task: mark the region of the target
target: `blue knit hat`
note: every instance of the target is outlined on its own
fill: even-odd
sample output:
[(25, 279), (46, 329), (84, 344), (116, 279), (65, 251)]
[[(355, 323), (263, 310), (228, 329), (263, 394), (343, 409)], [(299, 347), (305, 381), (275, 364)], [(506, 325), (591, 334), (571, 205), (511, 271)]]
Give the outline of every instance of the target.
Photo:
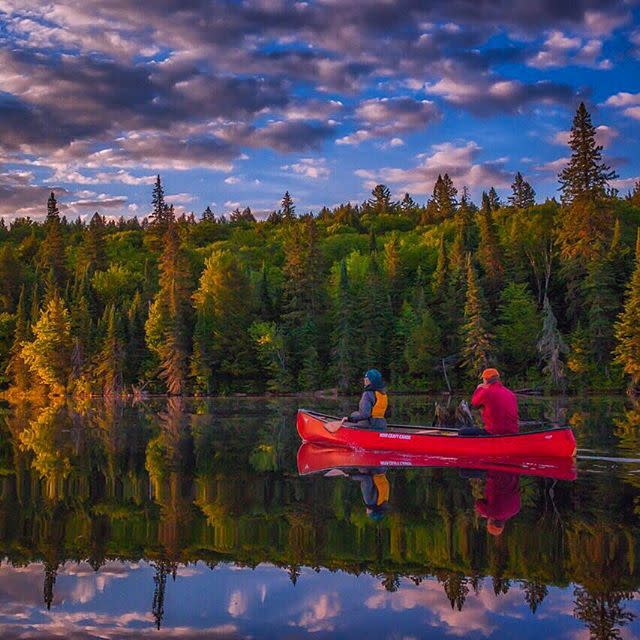
[(364, 377), (368, 378), (371, 384), (374, 389), (381, 389), (383, 386), (383, 381), (382, 374), (376, 369), (369, 369), (364, 375)]

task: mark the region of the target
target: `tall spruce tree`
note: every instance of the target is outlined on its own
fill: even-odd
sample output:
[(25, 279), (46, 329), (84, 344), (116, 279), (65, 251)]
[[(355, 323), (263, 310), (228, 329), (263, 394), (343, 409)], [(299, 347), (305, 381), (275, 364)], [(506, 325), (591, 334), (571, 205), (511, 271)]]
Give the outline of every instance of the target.
[(486, 316), (486, 305), (481, 287), (480, 287), (470, 254), (467, 257), (467, 266), (466, 299), (464, 309), (464, 323), (461, 329), (463, 363), (470, 377), (477, 379), (484, 368), (489, 366), (493, 358), (493, 339)]
[(353, 303), (346, 261), (343, 259), (340, 264), (337, 288), (334, 305), (334, 326), (332, 338), (333, 347), (332, 352), (332, 360), (338, 387), (341, 392), (348, 392), (354, 383), (357, 373), (354, 360), (354, 346)]
[(615, 337), (617, 342), (615, 350), (615, 361), (623, 367), (624, 373), (628, 375), (630, 380), (630, 390), (635, 396), (640, 395), (640, 227), (637, 234), (635, 268), (628, 286), (623, 309), (615, 325)]
[(54, 192), (51, 192), (47, 205), (47, 214), (44, 226), (45, 228), (45, 237), (40, 248), (40, 265), (44, 273), (50, 274), (51, 285), (60, 290), (63, 288), (66, 281), (66, 269), (65, 247), (62, 224)]
[(23, 284), (21, 289), (16, 312), (16, 325), (13, 343), (10, 352), (8, 365), (6, 371), (15, 387), (20, 390), (27, 390), (31, 377), (29, 366), (22, 356), (23, 343), (29, 341), (32, 336), (30, 328), (30, 323), (27, 311), (26, 304), (25, 288)]
[(501, 200), (495, 188), (492, 186), (489, 190), (488, 195), (489, 203), (492, 211), (495, 211), (501, 208), (502, 204)]
[(186, 392), (188, 379), (188, 359), (190, 354), (191, 320), (190, 289), (190, 276), (187, 263), (180, 245), (176, 223), (170, 220), (163, 241), (164, 249), (160, 259), (160, 289), (153, 300), (145, 326), (147, 345), (159, 357), (160, 376), (170, 394), (180, 395)]
[(287, 190), (283, 197), (281, 204), (282, 219), (287, 222), (289, 222), (295, 219), (295, 207), (294, 202), (291, 196)]
[(439, 175), (435, 183), (432, 195), (432, 200), (438, 221), (448, 219), (454, 215), (457, 205), (456, 197), (458, 192), (448, 174), (446, 173), (443, 175)]
[(390, 213), (393, 208), (394, 208), (391, 202), (391, 196), (389, 188), (383, 184), (377, 184), (371, 192), (372, 198), (367, 203), (373, 210), (377, 214), (383, 214)]
[(547, 377), (552, 388), (558, 390), (563, 388), (565, 383), (565, 376), (563, 355), (567, 353), (568, 349), (564, 340), (557, 326), (557, 320), (550, 303), (549, 299), (545, 296), (543, 307), (543, 325), (541, 335), (537, 345), (539, 355), (543, 365), (542, 371)]
[(111, 397), (121, 393), (124, 385), (124, 376), (125, 356), (124, 352), (125, 344), (119, 316), (114, 305), (110, 305), (105, 311), (105, 323), (106, 329), (104, 338), (95, 359), (93, 370), (96, 386), (98, 386), (105, 397)]
[(508, 199), (510, 205), (518, 209), (525, 209), (535, 205), (535, 191), (527, 181), (525, 181), (521, 173), (517, 172), (515, 175), (514, 181), (511, 186), (512, 194)]
[(498, 239), (496, 227), (493, 217), (491, 204), (488, 195), (483, 192), (481, 209), (478, 215), (480, 234), (480, 242), (478, 250), (478, 259), (483, 270), (486, 290), (491, 303), (495, 308), (504, 279), (504, 270), (502, 252)]
[(592, 122), (591, 117), (583, 102), (581, 102), (574, 117), (569, 139), (569, 143), (572, 153), (568, 164), (559, 175), (560, 187), (563, 204), (567, 205), (573, 203), (577, 198), (597, 199), (605, 196), (609, 181), (614, 179), (618, 176), (607, 164), (602, 161), (602, 146), (596, 144), (596, 129)]

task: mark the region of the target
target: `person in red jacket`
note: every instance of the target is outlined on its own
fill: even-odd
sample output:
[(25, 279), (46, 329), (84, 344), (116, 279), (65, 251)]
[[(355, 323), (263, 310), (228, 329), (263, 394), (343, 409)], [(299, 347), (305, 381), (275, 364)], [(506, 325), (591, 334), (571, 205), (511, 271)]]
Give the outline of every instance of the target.
[(519, 419), (517, 398), (513, 392), (501, 384), (499, 372), (495, 368), (484, 369), (482, 376), (483, 383), (478, 385), (472, 397), (471, 402), (474, 407), (480, 408), (485, 429), (490, 434), (506, 434), (517, 433)]

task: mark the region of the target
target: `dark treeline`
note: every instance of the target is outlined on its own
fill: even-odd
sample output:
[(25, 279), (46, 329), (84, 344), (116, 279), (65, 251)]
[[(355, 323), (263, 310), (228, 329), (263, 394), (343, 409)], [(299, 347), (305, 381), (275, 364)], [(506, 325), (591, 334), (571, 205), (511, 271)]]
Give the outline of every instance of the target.
[(208, 207), (201, 216), (177, 215), (165, 199), (160, 176), (154, 188), (151, 214), (145, 219), (108, 220), (96, 212), (88, 224), (61, 217), (53, 192), (42, 225), (21, 217), (0, 228), (0, 364), (4, 384), (17, 391), (116, 395), (136, 389), (167, 393), (290, 392), (332, 387), (351, 391), (365, 369), (377, 365), (395, 390), (463, 388), (489, 363), (500, 366), (511, 385), (544, 387), (553, 390), (640, 388), (640, 244), (635, 248), (640, 216), (640, 183), (624, 198), (608, 186), (615, 174), (603, 163), (589, 114), (582, 104), (575, 115), (570, 142), (572, 156), (560, 178), (561, 201), (536, 202), (533, 188), (519, 172), (505, 201), (490, 187), (475, 205), (462, 185), (455, 186), (447, 174), (439, 176), (424, 207), (408, 195), (394, 203), (386, 186), (377, 185), (366, 203), (323, 208), (317, 215), (297, 215), (293, 198), (286, 192), (280, 209), (258, 222), (248, 207), (217, 219)]
[[(55, 579), (65, 562), (87, 561), (97, 571), (110, 560), (149, 561), (156, 567), (156, 578), (148, 587), (149, 604), (160, 626), (168, 577), (181, 567), (200, 560), (214, 567), (221, 561), (252, 568), (266, 561), (284, 569), (295, 583), (304, 567), (375, 575), (388, 591), (397, 590), (403, 580), (436, 579), (457, 611), (485, 588), (499, 596), (518, 590), (533, 612), (542, 611), (550, 587), (573, 588), (574, 612), (596, 639), (620, 637), (619, 631), (632, 617), (626, 606), (640, 585), (640, 546), (637, 505), (638, 482), (636, 473), (582, 473), (575, 483), (523, 477), (520, 481), (521, 511), (510, 520), (500, 538), (493, 538), (474, 510), (477, 478), (471, 481), (453, 470), (389, 470), (391, 512), (379, 523), (367, 517), (358, 485), (346, 478), (301, 477), (295, 472), (294, 453), (299, 441), (291, 426), (295, 407), (200, 399), (190, 404), (175, 396), (162, 403), (79, 405), (57, 401), (43, 408), (24, 403), (0, 421), (0, 553), (15, 566), (43, 562), (43, 601), (55, 608)], [(599, 405), (581, 425), (582, 447), (613, 419), (611, 406)], [(630, 414), (619, 417), (616, 432), (622, 440)]]

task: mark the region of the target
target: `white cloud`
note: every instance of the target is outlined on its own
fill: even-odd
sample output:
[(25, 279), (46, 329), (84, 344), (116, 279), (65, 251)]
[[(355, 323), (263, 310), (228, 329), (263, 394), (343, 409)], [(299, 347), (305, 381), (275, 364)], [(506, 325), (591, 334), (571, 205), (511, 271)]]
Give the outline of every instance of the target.
[(606, 100), (604, 104), (608, 106), (619, 107), (624, 107), (636, 105), (640, 105), (640, 93), (634, 94), (627, 92), (620, 92), (611, 96)]
[(570, 159), (569, 157), (562, 157), (555, 160), (547, 162), (541, 165), (536, 166), (535, 170), (547, 173), (552, 173), (556, 174), (565, 168)]
[(366, 188), (371, 188), (380, 182), (394, 185), (398, 190), (418, 194), (430, 193), (439, 174), (448, 173), (459, 189), (464, 185), (471, 187), (505, 187), (511, 185), (512, 175), (504, 169), (503, 159), (484, 162), (477, 162), (481, 149), (477, 143), (471, 141), (465, 144), (457, 146), (451, 143), (433, 145), (430, 154), (420, 154), (421, 163), (417, 166), (409, 169), (397, 168), (385, 168), (373, 170), (356, 170), (354, 174), (364, 179)]
[(586, 10), (584, 19), (586, 26), (592, 34), (600, 36), (608, 36), (617, 28), (627, 23), (631, 17), (629, 13), (618, 14), (614, 13), (607, 13), (595, 10)]
[(602, 53), (602, 41), (594, 38), (583, 41), (580, 37), (570, 37), (556, 30), (550, 33), (545, 41), (542, 49), (527, 61), (530, 66), (541, 69), (566, 66), (571, 64), (609, 70), (613, 65), (609, 59), (599, 59)]
[(192, 194), (186, 193), (179, 193), (173, 194), (165, 195), (165, 201), (171, 204), (171, 203), (175, 204), (178, 203), (182, 204), (192, 202), (196, 199)]
[(234, 176), (230, 176), (226, 178), (225, 178), (224, 182), (227, 184), (231, 185), (235, 185), (240, 183), (241, 181), (240, 177)]
[(296, 163), (289, 165), (285, 165), (280, 168), (286, 171), (290, 171), (294, 173), (310, 179), (324, 179), (328, 178), (331, 172), (326, 163), (326, 158), (302, 158)]

